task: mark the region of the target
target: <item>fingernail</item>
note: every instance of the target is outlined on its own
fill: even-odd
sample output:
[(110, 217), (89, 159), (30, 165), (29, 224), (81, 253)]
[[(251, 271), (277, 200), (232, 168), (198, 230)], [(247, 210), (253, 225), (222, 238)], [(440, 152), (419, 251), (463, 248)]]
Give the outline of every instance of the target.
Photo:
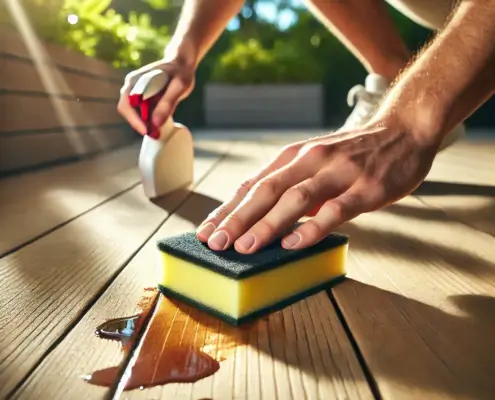
[(289, 248), (293, 247), (298, 244), (301, 240), (301, 236), (299, 233), (295, 232), (291, 234), (283, 239), (283, 244), (286, 245), (284, 246)]
[(224, 231), (219, 231), (212, 235), (208, 242), (209, 246), (215, 249), (216, 250), (224, 250), (228, 242), (229, 238), (226, 232)]
[(203, 225), (198, 228), (197, 235), (201, 237), (202, 239), (207, 240), (208, 240), (210, 236), (214, 231), (216, 229), (215, 225), (211, 222), (209, 222), (203, 226)]
[(248, 251), (254, 244), (256, 239), (254, 235), (250, 233), (249, 233), (239, 238), (241, 239), (238, 239), (237, 243), (244, 251)]

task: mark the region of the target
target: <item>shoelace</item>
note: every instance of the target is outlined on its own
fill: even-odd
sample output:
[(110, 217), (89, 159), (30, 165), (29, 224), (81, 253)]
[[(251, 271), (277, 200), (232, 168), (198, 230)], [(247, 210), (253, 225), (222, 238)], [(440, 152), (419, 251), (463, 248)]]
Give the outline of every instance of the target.
[(347, 104), (351, 107), (356, 106), (356, 107), (349, 117), (349, 122), (359, 120), (359, 122), (369, 116), (376, 104), (380, 97), (379, 95), (375, 95), (367, 91), (363, 85), (359, 84), (351, 88), (348, 93), (347, 100)]
[(347, 105), (348, 103), (349, 107), (353, 107), (356, 103), (355, 101), (357, 97), (358, 100), (363, 100), (364, 102), (369, 103), (371, 102), (373, 97), (371, 93), (367, 92), (365, 87), (363, 85), (359, 84), (351, 88), (347, 96)]

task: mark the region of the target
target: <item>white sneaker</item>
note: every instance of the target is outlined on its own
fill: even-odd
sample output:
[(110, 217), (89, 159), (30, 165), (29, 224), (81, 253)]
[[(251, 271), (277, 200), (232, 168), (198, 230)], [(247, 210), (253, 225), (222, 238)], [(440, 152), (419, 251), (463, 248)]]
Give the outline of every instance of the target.
[(343, 126), (344, 129), (353, 129), (357, 128), (368, 121), (377, 107), (379, 102), (389, 87), (390, 83), (387, 79), (380, 75), (376, 74), (369, 74), (365, 80), (365, 85), (357, 85), (350, 89), (347, 98), (347, 102), (350, 107), (356, 106), (346, 120)]
[[(356, 85), (348, 92), (347, 102), (350, 107), (356, 106), (346, 120), (342, 128), (347, 129), (355, 129), (368, 121), (378, 106), (381, 99), (388, 89), (391, 82), (379, 74), (369, 74), (365, 80), (365, 85)], [(439, 151), (443, 150), (456, 142), (459, 138), (465, 134), (465, 128), (463, 124), (459, 124), (445, 137), (440, 147)]]

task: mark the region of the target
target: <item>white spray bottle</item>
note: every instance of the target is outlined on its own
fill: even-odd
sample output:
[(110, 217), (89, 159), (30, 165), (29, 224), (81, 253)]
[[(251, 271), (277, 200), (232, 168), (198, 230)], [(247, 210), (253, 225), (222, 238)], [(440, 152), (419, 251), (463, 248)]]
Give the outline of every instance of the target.
[(169, 76), (162, 70), (153, 70), (141, 76), (134, 86), (129, 96), (129, 100), (134, 107), (139, 107), (141, 116), (148, 129), (147, 134), (143, 139), (139, 156), (139, 167), (141, 175), (143, 188), (146, 196), (151, 199), (159, 197), (179, 189), (187, 188), (193, 182), (194, 146), (192, 134), (185, 126), (179, 123), (175, 123), (171, 116), (158, 130), (151, 122), (152, 113), (165, 91), (169, 82)]

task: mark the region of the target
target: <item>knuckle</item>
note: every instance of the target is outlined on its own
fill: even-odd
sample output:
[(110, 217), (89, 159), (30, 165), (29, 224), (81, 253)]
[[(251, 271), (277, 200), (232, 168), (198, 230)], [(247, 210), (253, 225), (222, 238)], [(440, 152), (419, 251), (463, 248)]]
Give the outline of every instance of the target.
[(333, 216), (334, 219), (340, 221), (344, 219), (345, 217), (345, 212), (346, 206), (345, 206), (343, 201), (341, 200), (336, 199), (335, 201), (332, 201), (326, 205)]
[(235, 192), (235, 197), (244, 197), (251, 189), (254, 186), (255, 182), (253, 178), (249, 178), (249, 179), (244, 180), (237, 188)]
[(222, 223), (222, 226), (227, 228), (230, 231), (239, 232), (243, 231), (244, 228), (246, 224), (245, 223), (236, 213), (231, 213), (233, 214), (228, 215)]
[[(368, 205), (368, 211), (374, 211), (389, 203), (393, 202), (395, 200), (387, 195), (387, 191), (381, 184), (374, 186), (374, 190), (371, 190), (369, 196), (366, 197), (366, 202)], [(363, 198), (364, 199), (364, 195)]]
[(158, 106), (156, 108), (155, 113), (159, 115), (166, 115), (170, 113), (172, 108), (172, 106), (170, 102), (166, 100), (162, 100)]
[(228, 212), (228, 208), (226, 204), (217, 208), (208, 214), (207, 218), (206, 219), (210, 222), (215, 222), (219, 219), (223, 219)]
[(304, 226), (304, 237), (308, 240), (312, 242), (324, 236), (324, 230), (316, 220), (312, 219), (307, 221), (306, 221), (303, 226)]
[(370, 190), (366, 195), (361, 192), (350, 194), (346, 201), (349, 217), (365, 212), (369, 212), (374, 211), (380, 208), (384, 205), (382, 192), (378, 189), (379, 190)]
[(188, 87), (191, 83), (191, 78), (188, 74), (180, 73), (182, 74), (177, 74), (176, 79), (177, 77), (177, 81), (181, 88), (184, 89)]
[(123, 98), (122, 98), (118, 101), (117, 106), (117, 111), (123, 116), (125, 115), (127, 110), (126, 109), (126, 105), (124, 103), (125, 99)]
[(315, 143), (317, 144), (310, 144), (303, 147), (302, 152), (302, 156), (304, 156), (313, 159), (319, 159), (323, 158), (327, 156), (329, 152), (329, 147), (325, 144), (319, 143)]
[(294, 158), (298, 153), (301, 147), (293, 144), (292, 144), (284, 146), (280, 151), (279, 154), (280, 157)]
[(277, 180), (273, 178), (265, 178), (257, 183), (254, 187), (254, 191), (255, 193), (259, 193), (261, 195), (272, 195), (272, 194), (276, 193), (279, 186), (279, 184)]
[(260, 234), (263, 237), (272, 237), (277, 234), (277, 229), (275, 225), (270, 221), (265, 218), (261, 220), (256, 224), (256, 232)]
[(307, 186), (307, 185), (300, 184), (293, 187), (287, 190), (287, 196), (291, 198), (291, 201), (293, 201), (297, 203), (307, 204), (311, 201), (313, 196), (311, 191)]

